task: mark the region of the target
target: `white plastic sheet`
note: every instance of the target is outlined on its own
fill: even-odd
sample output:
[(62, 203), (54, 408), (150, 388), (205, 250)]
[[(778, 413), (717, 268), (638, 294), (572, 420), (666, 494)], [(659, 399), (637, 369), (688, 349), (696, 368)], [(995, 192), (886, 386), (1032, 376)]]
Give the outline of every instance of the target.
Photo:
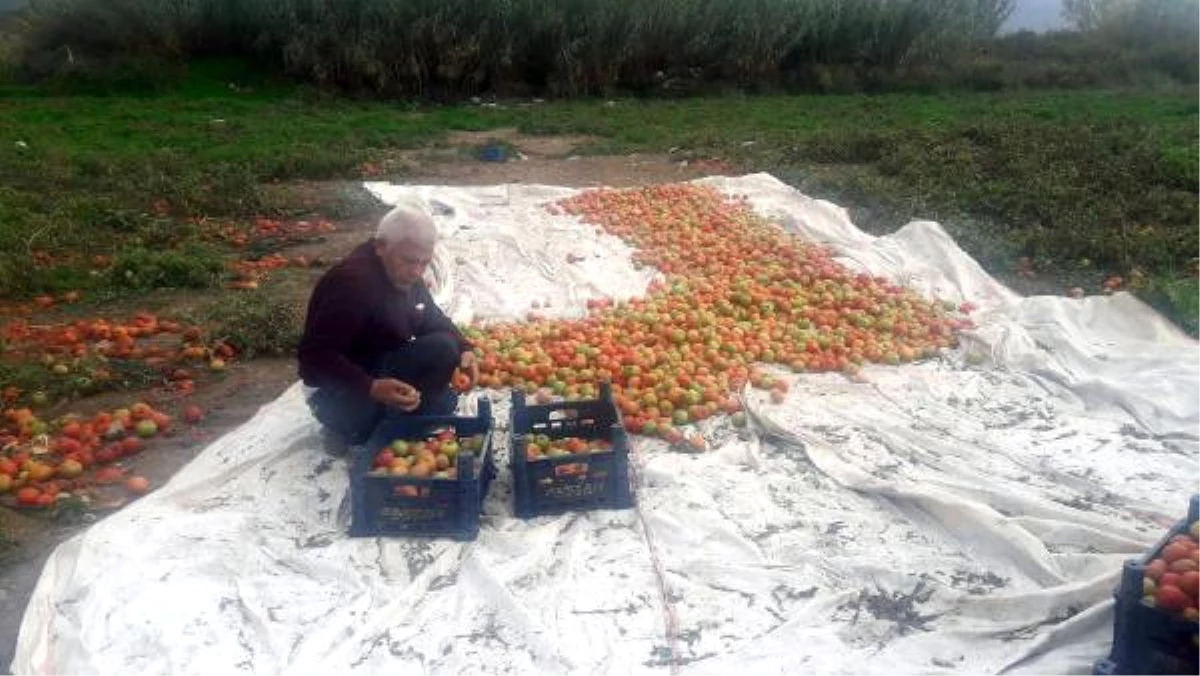
[[(729, 194), (748, 194), (754, 207), (800, 235), (832, 244), (846, 264), (898, 280), (929, 295), (979, 303), (978, 326), (955, 354), (917, 365), (867, 368), (863, 384), (831, 374), (791, 376), (791, 395), (780, 405), (753, 391), (745, 393), (757, 433), (740, 433), (722, 419), (702, 424), (715, 449), (699, 456), (670, 452), (658, 442), (635, 438), (636, 510), (591, 512), (521, 521), (512, 517), (506, 458), (485, 504), (482, 532), (476, 542), (347, 538), (345, 462), (324, 457), (299, 383), (241, 427), (213, 443), (166, 486), (59, 547), (50, 557), (25, 615), (12, 669), (17, 673), (364, 673), (727, 674), (736, 669), (759, 673), (1086, 673), (1111, 640), (1111, 594), (1123, 560), (1141, 554), (1183, 510), (1197, 480), (1198, 346), (1134, 298), (1020, 298), (989, 277), (933, 223), (917, 222), (879, 239), (856, 230), (840, 207), (807, 198), (767, 175), (705, 180)], [(579, 316), (586, 297), (640, 294), (651, 274), (633, 269), (623, 242), (540, 207), (572, 190), (542, 186), (471, 188), (367, 185), (386, 202), (413, 192), (432, 203), (446, 238), (433, 275), (439, 301), (457, 320), (521, 318), (537, 299), (544, 315)], [(503, 393), (492, 391), (501, 423), (506, 415)], [(968, 352), (984, 358), (983, 365), (966, 366)]]

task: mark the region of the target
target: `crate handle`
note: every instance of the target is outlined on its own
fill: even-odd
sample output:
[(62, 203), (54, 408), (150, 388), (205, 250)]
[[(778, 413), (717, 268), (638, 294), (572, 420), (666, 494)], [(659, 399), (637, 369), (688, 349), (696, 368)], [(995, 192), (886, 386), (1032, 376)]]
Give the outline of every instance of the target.
[(418, 486), (410, 484), (395, 485), (392, 489), (392, 496), (414, 499), (426, 499), (430, 497), (432, 493), (431, 488), (427, 486)]
[(559, 464), (554, 467), (553, 472), (556, 477), (565, 476), (574, 476), (587, 475), (590, 465), (588, 462), (580, 462), (572, 462)]

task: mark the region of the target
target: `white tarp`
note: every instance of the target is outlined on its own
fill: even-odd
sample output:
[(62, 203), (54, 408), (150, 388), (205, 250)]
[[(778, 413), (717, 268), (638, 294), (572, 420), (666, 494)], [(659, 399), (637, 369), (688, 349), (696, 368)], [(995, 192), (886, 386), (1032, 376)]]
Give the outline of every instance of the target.
[[(886, 238), (865, 235), (835, 205), (810, 199), (765, 174), (704, 181), (731, 194), (749, 194), (753, 206), (801, 235), (836, 246), (846, 264), (896, 279), (927, 294), (979, 303), (978, 326), (955, 354), (916, 365), (866, 368), (864, 383), (833, 374), (787, 375), (793, 386), (782, 405), (747, 391), (757, 434), (740, 433), (722, 419), (703, 423), (714, 450), (691, 456), (635, 436), (637, 510), (592, 512), (522, 521), (512, 516), (506, 454), (485, 505), (482, 532), (473, 542), (346, 538), (346, 463), (325, 457), (298, 384), (243, 426), (213, 443), (167, 485), (60, 546), (49, 559), (24, 617), (13, 669), (16, 673), (507, 674), (732, 673), (1087, 673), (1111, 640), (1111, 593), (1124, 560), (1142, 553), (1182, 513), (1197, 480), (1198, 346), (1132, 297), (1020, 298), (991, 279), (932, 222), (912, 223)], [(522, 317), (533, 299), (550, 307), (544, 314), (577, 315), (591, 295), (637, 295), (651, 278), (630, 265), (624, 244), (570, 218), (546, 214), (541, 204), (575, 191), (544, 186), (406, 187), (370, 184), (385, 202), (414, 192), (433, 203), (447, 239), (435, 265), (439, 298), (456, 319)], [(507, 420), (503, 393), (493, 392), (499, 422)], [(968, 367), (967, 352), (986, 359)]]

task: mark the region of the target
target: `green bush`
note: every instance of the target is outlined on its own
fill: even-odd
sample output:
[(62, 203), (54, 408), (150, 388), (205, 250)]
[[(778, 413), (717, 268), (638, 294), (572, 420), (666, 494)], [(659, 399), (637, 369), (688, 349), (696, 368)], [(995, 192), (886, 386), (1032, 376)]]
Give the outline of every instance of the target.
[(244, 357), (251, 358), (258, 356), (288, 356), (294, 353), (299, 341), (303, 326), (303, 312), (299, 305), (280, 300), (277, 296), (261, 289), (238, 294), (232, 301), (224, 300), (209, 310), (208, 318), (212, 323), (211, 334), (216, 338), (230, 344)]
[(1195, 276), (1179, 278), (1162, 277), (1154, 280), (1144, 295), (1149, 303), (1175, 322), (1186, 332), (1192, 336), (1200, 335), (1200, 283)]
[(0, 363), (0, 383), (17, 388), (19, 394), (16, 401), (18, 405), (37, 407), (48, 406), (103, 392), (141, 388), (161, 382), (163, 373), (140, 360), (85, 358), (62, 358), (61, 363), (68, 366), (67, 374), (53, 373), (49, 365), (38, 362)]
[[(450, 99), (484, 92), (505, 95), (606, 95), (622, 91), (660, 94), (713, 93), (725, 85), (756, 93), (786, 87), (829, 93), (963, 89), (989, 91), (1013, 87), (1067, 88), (1171, 82), (1195, 83), (1200, 74), (1195, 0), (1147, 0), (1101, 4), (1110, 9), (1084, 22), (1085, 30), (993, 37), (1012, 9), (1012, 0), (325, 0), (193, 0), (184, 4), (151, 0), (41, 0), (30, 10), (20, 49), (22, 71), (53, 91), (96, 94), (153, 92), (190, 86), (198, 77), (226, 85), (246, 76), (235, 67), (208, 74), (191, 72), (196, 60), (248, 65), (259, 76), (282, 74), (329, 89), (385, 95)], [(3, 76), (5, 50), (0, 41), (0, 72)]]
[(20, 48), (15, 37), (0, 28), (0, 85), (10, 84), (16, 81), (20, 63)]
[(74, 291), (94, 287), (101, 284), (101, 280), (90, 274), (86, 268), (79, 266), (64, 266), (49, 268), (36, 266), (25, 252), (0, 252), (0, 298), (9, 299), (25, 299), (38, 294)]
[(118, 253), (108, 273), (113, 285), (136, 289), (179, 288), (206, 288), (214, 285), (219, 281), (224, 269), (223, 258), (214, 248), (198, 245), (191, 245), (175, 250), (154, 250), (137, 247)]
[(304, 80), (331, 87), (388, 94), (440, 97), (516, 89), (566, 95), (609, 93), (619, 88), (655, 88), (682, 79), (727, 81), (747, 85), (768, 85), (814, 64), (885, 70), (915, 59), (940, 58), (992, 36), (1011, 10), (1012, 0), (409, 0), (196, 0), (182, 4), (152, 0), (42, 0), (32, 9), (27, 64), (39, 76), (87, 78), (107, 72), (101, 62), (117, 57), (142, 66), (114, 70), (153, 83), (172, 77), (158, 64), (207, 56), (240, 56), (273, 65)]
[[(1126, 100), (1111, 93), (1109, 101), (1064, 95), (1057, 104), (1052, 97), (1021, 120), (1011, 108), (957, 123), (903, 129), (823, 129), (809, 135), (781, 156), (779, 176), (809, 194), (831, 199), (850, 208), (855, 222), (871, 232), (886, 233), (916, 217), (940, 221), (957, 243), (994, 274), (1004, 277), (1016, 271), (1018, 258), (1028, 257), (1040, 273), (1032, 292), (1060, 293), (1073, 285), (1095, 291), (1110, 274), (1143, 281), (1132, 288), (1192, 335), (1197, 333), (1197, 279), (1185, 273), (1196, 254), (1198, 209), (1196, 147), (1186, 139), (1189, 127), (1194, 135), (1196, 105), (1181, 98), (1159, 104), (1161, 118), (1179, 120), (1176, 130), (1151, 126), (1131, 111), (1105, 119), (1108, 104), (1121, 111)], [(1066, 107), (1071, 99), (1093, 111), (1073, 120)]]

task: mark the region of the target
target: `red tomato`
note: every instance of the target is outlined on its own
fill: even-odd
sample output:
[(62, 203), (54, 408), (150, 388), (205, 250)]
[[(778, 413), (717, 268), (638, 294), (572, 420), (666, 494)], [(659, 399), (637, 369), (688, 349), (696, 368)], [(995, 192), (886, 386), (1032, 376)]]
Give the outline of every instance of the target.
[(1176, 612), (1184, 610), (1189, 605), (1190, 599), (1180, 588), (1172, 584), (1159, 585), (1155, 598), (1156, 607), (1172, 612)]
[(142, 440), (136, 437), (127, 437), (120, 442), (120, 451), (122, 455), (133, 455), (143, 450), (144, 446)]
[(1200, 572), (1193, 570), (1182, 574), (1178, 583), (1178, 587), (1194, 601), (1200, 591), (1199, 583), (1200, 585)]
[(124, 483), (126, 490), (133, 494), (140, 495), (144, 494), (149, 491), (150, 483), (146, 478), (139, 476), (128, 477)]
[(1155, 558), (1147, 565), (1144, 574), (1147, 577), (1157, 582), (1167, 570), (1167, 564), (1162, 558)]
[(18, 505), (25, 506), (36, 506), (41, 495), (41, 491), (33, 487), (23, 487), (17, 491), (16, 497)]
[(373, 463), (375, 467), (390, 467), (395, 459), (395, 454), (390, 450), (386, 449), (379, 452), (376, 456)]
[(67, 437), (73, 439), (79, 439), (82, 433), (82, 428), (79, 422), (73, 421), (63, 425), (62, 434)]
[(465, 373), (461, 371), (456, 371), (452, 378), (452, 387), (459, 392), (464, 393), (470, 391), (472, 384), (470, 377)]
[(1192, 548), (1183, 542), (1175, 541), (1168, 544), (1164, 547), (1161, 553), (1160, 557), (1169, 564), (1179, 559), (1188, 558)]
[(100, 484), (107, 484), (114, 483), (121, 480), (124, 475), (124, 471), (119, 468), (110, 466), (99, 469), (95, 474), (94, 479), (95, 483)]
[(1195, 571), (1199, 568), (1197, 562), (1191, 558), (1180, 558), (1182, 559), (1177, 559), (1169, 564), (1168, 569), (1171, 572), (1183, 574), (1190, 571)]

